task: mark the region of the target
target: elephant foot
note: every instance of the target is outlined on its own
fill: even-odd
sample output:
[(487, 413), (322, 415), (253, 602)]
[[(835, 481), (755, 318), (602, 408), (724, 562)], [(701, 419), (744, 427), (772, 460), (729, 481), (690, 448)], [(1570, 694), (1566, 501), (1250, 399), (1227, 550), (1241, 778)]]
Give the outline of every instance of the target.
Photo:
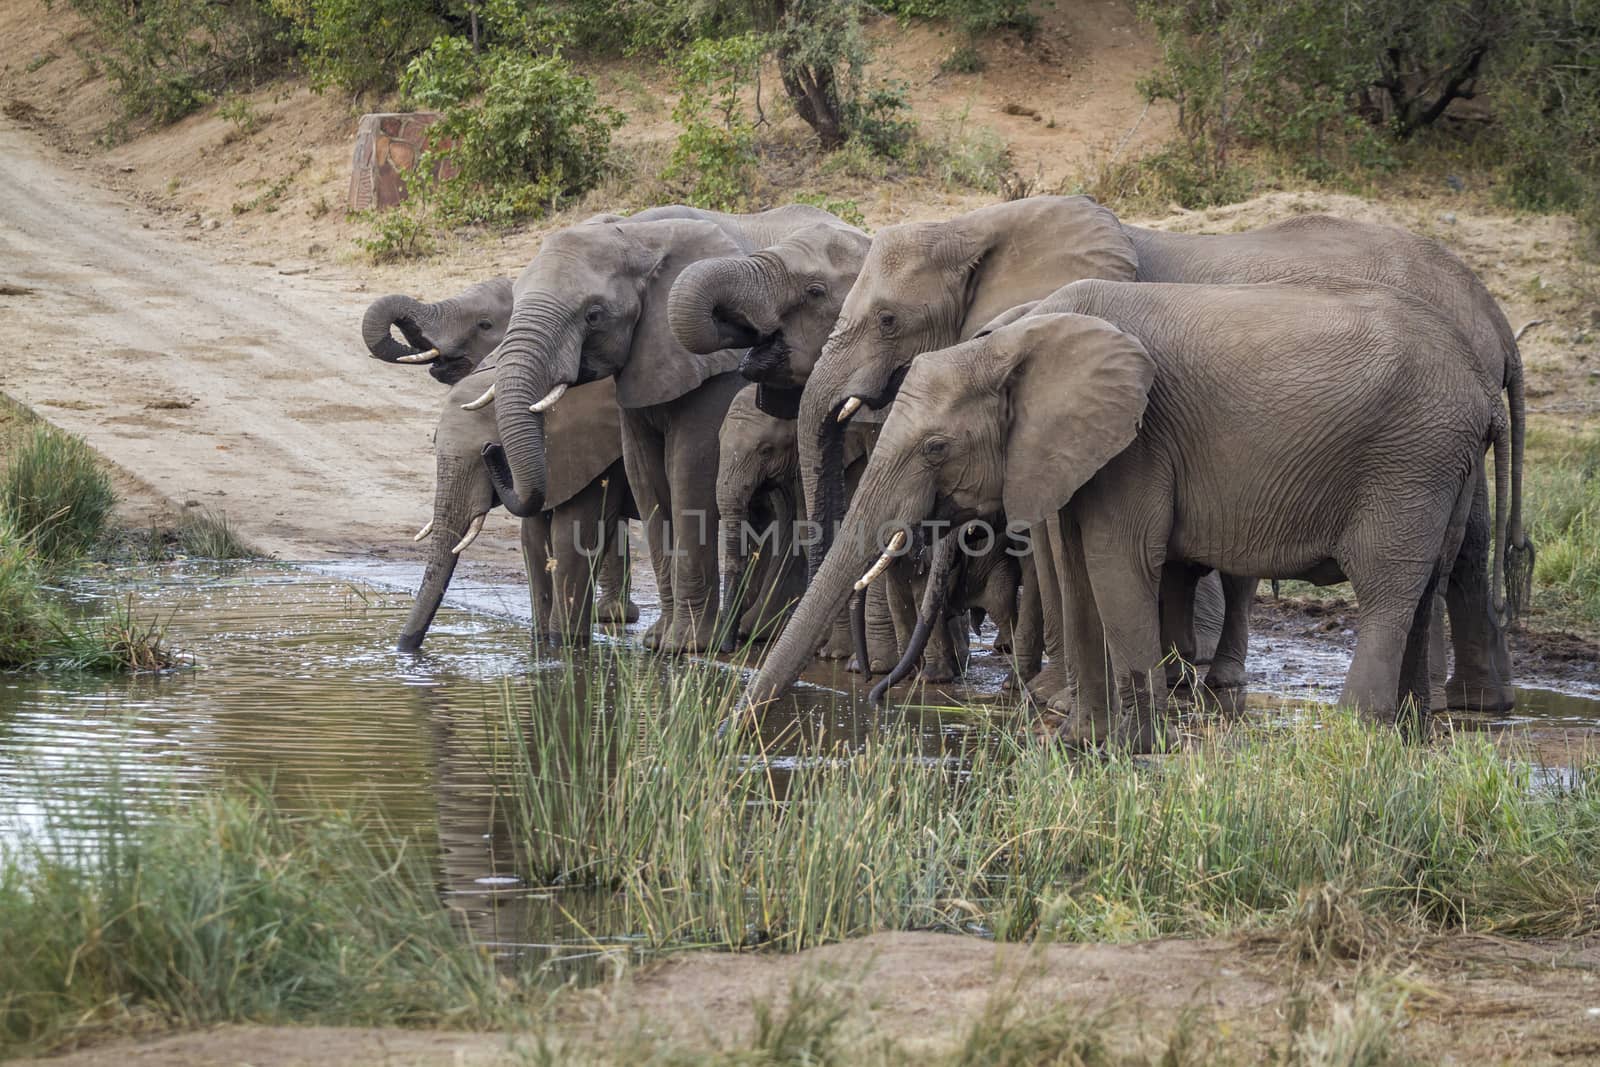
[(1091, 712), (1074, 703), (1069, 706), (1052, 700), (1040, 718), (1040, 726), (1046, 740), (1074, 749), (1087, 751), (1099, 748), (1110, 741), (1112, 733), (1110, 717), (1102, 708)]
[(640, 616), (640, 609), (631, 599), (616, 599), (601, 601), (595, 608), (595, 620), (599, 625), (612, 626), (626, 625), (637, 622)]
[(834, 661), (841, 660), (847, 660), (853, 656), (853, 651), (851, 647), (851, 643), (848, 638), (841, 642), (834, 637), (830, 637), (818, 650), (816, 654), (819, 659)]
[(641, 638), (641, 642), (647, 649), (656, 650), (660, 648), (663, 636), (668, 627), (669, 610), (664, 610), (662, 615), (646, 629)]
[(676, 655), (705, 652), (717, 647), (714, 620), (696, 625), (692, 621), (694, 614), (690, 609), (675, 611), (673, 624), (662, 636), (659, 647), (665, 652)]
[[(1515, 693), (1511, 687), (1494, 678), (1468, 677), (1456, 675), (1444, 685), (1443, 706), (1453, 710), (1461, 710), (1482, 713), (1497, 713), (1511, 710), (1515, 703)], [(1435, 701), (1436, 708), (1442, 705)]]
[(1229, 718), (1237, 717), (1245, 711), (1248, 689), (1242, 685), (1214, 685), (1208, 675), (1205, 683), (1192, 693), (1192, 698), (1197, 708)]
[(960, 677), (960, 673), (953, 665), (947, 664), (935, 664), (923, 667), (917, 672), (916, 680), (923, 683), (938, 685), (943, 685), (952, 683)]
[(1042, 669), (1027, 680), (1025, 686), (1027, 694), (1042, 706), (1050, 703), (1055, 695), (1067, 687), (1067, 679), (1063, 670), (1054, 664), (1046, 664)]
[(860, 674), (864, 673), (859, 659), (855, 656), (851, 656), (846, 665), (845, 669), (848, 673), (855, 674)]
[(1124, 754), (1135, 755), (1145, 755), (1174, 750), (1177, 746), (1176, 731), (1169, 721), (1148, 712), (1124, 713), (1113, 730), (1110, 740), (1111, 746)]

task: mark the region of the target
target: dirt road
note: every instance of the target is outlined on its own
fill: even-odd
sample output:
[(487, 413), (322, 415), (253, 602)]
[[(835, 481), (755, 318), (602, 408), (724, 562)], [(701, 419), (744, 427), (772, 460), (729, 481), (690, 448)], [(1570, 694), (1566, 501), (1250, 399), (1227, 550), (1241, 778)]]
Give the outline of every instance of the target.
[[(430, 436), (444, 393), (426, 374), (369, 360), (358, 336), (360, 314), (371, 297), (354, 271), (324, 264), (251, 262), (246, 251), (209, 248), (204, 231), (98, 191), (25, 131), (0, 121), (0, 307), (9, 351), (0, 363), (0, 389), (74, 434), (176, 506), (202, 506), (223, 512), (248, 542), (288, 560), (411, 551), (409, 535), (429, 517), (433, 477)], [(477, 558), (511, 557), (511, 523), (500, 520)]]

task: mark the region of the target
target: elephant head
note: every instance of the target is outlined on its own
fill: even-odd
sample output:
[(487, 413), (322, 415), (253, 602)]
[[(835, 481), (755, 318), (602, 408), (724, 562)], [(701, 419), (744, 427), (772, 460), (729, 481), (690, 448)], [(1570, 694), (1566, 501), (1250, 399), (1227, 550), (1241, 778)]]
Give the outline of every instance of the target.
[[(420, 648), (450, 582), (460, 554), (472, 543), (497, 497), (480, 455), (483, 448), (497, 437), (493, 411), (480, 401), (494, 377), (494, 369), (485, 367), (465, 377), (449, 391), (435, 433), (436, 483), (432, 518), (416, 539), (428, 539), (425, 571), (419, 591), (397, 642), (403, 652)], [(560, 412), (552, 413), (547, 425), (552, 452), (546, 501), (550, 509), (563, 505), (620, 458), (620, 423), (613, 382), (605, 381), (575, 389)]]
[[(746, 693), (747, 702), (764, 702), (782, 693), (798, 675), (819, 638), (848, 598), (854, 583), (889, 546), (906, 543), (894, 534), (933, 519), (955, 525), (1003, 511), (1016, 529), (1053, 515), (1103, 466), (1133, 441), (1154, 379), (1154, 363), (1138, 340), (1099, 319), (1077, 314), (1035, 314), (981, 337), (917, 359), (906, 374), (834, 544), (791, 620)], [(922, 636), (942, 613), (941, 582), (930, 582), (917, 632)], [(946, 534), (934, 549), (935, 572), (947, 574), (957, 537)], [(913, 644), (902, 667), (921, 653)]]
[[(509, 278), (499, 278), (474, 285), (455, 297), (428, 304), (398, 293), (381, 297), (370, 305), (363, 318), (362, 339), (373, 357), (391, 363), (427, 364), (432, 377), (451, 386), (470, 374), (503, 338), (512, 309), (512, 284)], [(396, 340), (391, 333), (396, 326), (407, 343)]]
[(847, 296), (836, 325), (806, 383), (799, 412), (798, 441), (805, 498), (822, 532), (822, 551), (812, 556), (813, 566), (826, 551), (833, 530), (844, 511), (842, 427), (860, 407), (881, 408), (893, 400), (900, 381), (914, 357), (971, 338), (980, 327), (1005, 310), (1042, 297), (1071, 282), (1086, 278), (1133, 280), (1138, 264), (1133, 248), (1115, 216), (1089, 198), (1047, 196), (1024, 199), (983, 208), (944, 222), (905, 224), (884, 229), (874, 238), (857, 280)]
[(687, 265), (701, 259), (738, 254), (745, 249), (713, 222), (678, 220), (579, 225), (549, 235), (516, 283), (512, 315), (496, 359), (494, 410), (501, 444), (486, 447), (483, 454), (501, 502), (516, 515), (528, 515), (547, 506), (545, 417), (571, 385), (614, 376), (618, 402), (624, 408), (642, 408), (671, 401), (737, 365), (738, 352), (691, 353), (675, 342), (666, 319), (669, 287)]
[[(804, 227), (775, 244), (746, 255), (701, 261), (686, 269), (673, 286), (669, 307), (670, 324), (678, 341), (691, 351), (708, 352), (729, 348), (748, 348), (739, 367), (744, 378), (765, 386), (759, 399), (767, 413), (792, 419), (799, 388), (806, 382), (863, 263), (871, 240), (862, 230), (833, 221)], [(788, 410), (779, 410), (777, 396), (785, 391), (794, 394)]]

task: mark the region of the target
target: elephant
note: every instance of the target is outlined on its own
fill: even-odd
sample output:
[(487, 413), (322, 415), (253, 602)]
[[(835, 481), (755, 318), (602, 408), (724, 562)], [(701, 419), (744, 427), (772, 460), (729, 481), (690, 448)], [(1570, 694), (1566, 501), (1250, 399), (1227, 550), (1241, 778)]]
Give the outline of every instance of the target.
[[(428, 304), (409, 296), (394, 294), (381, 297), (368, 306), (362, 321), (362, 336), (370, 355), (387, 363), (426, 364), (431, 375), (443, 384), (454, 385), (469, 374), (498, 346), (504, 334), (512, 305), (512, 281), (503, 277), (475, 284), (456, 296)], [(398, 342), (392, 335), (391, 329), (398, 326), (407, 343)]]
[[(551, 644), (587, 645), (596, 614), (601, 622), (636, 621), (639, 611), (628, 598), (626, 576), (626, 519), (637, 516), (622, 466), (619, 415), (613, 382), (600, 381), (574, 389), (560, 411), (550, 415), (546, 429), (556, 461), (551, 463), (545, 511), (521, 520), (521, 540), (536, 634)], [(436, 484), (433, 517), (417, 538), (430, 540), (422, 584), (397, 644), (403, 652), (419, 649), (438, 609), (462, 551), (472, 543), (496, 500), (479, 453), (496, 436), (492, 412), (476, 402), (492, 381), (493, 369), (485, 366), (450, 389), (435, 434)], [(600, 587), (600, 610), (595, 609), (595, 585)]]
[(680, 272), (695, 260), (747, 251), (831, 215), (799, 205), (753, 216), (725, 216), (579, 225), (549, 235), (515, 285), (511, 321), (498, 350), (494, 400), (500, 442), (486, 446), (483, 455), (499, 500), (516, 516), (539, 511), (546, 491), (543, 415), (555, 406), (568, 386), (613, 376), (623, 414), (624, 461), (633, 495), (646, 521), (653, 565), (662, 598), (663, 616), (646, 636), (646, 644), (674, 653), (711, 648), (717, 616), (716, 543), (708, 534), (716, 519), (715, 485), (703, 468), (717, 448), (717, 431), (740, 381), (731, 373), (740, 359), (738, 351), (693, 354), (675, 343), (667, 323), (667, 294)]
[[(1449, 319), (1415, 297), (1388, 287), (1212, 286), (1086, 280), (1064, 287), (1016, 323), (917, 359), (908, 369), (835, 545), (742, 700), (745, 709), (772, 700), (792, 682), (810, 644), (895, 529), (933, 516), (956, 525), (999, 511), (1030, 526), (1054, 517), (1061, 541), (1058, 593), (1080, 684), (1062, 732), (1066, 741), (1152, 751), (1164, 743), (1166, 695), (1158, 593), (1164, 566), (1171, 561), (1237, 574), (1354, 584), (1359, 606), (1358, 642), (1340, 701), (1381, 722), (1398, 722), (1407, 699), (1426, 701), (1432, 592), (1457, 555), (1486, 447), (1496, 458), (1495, 531), (1504, 536), (1508, 522), (1508, 418), (1485, 393), (1471, 367), (1470, 342)], [(959, 538), (946, 535), (934, 550), (934, 577), (951, 568)], [(932, 594), (923, 599), (919, 640), (941, 607)], [(1503, 612), (1503, 567), (1495, 560), (1494, 609)]]
[[(875, 237), (859, 279), (847, 297), (837, 327), (807, 383), (801, 406), (799, 440), (808, 501), (826, 539), (842, 513), (835, 462), (830, 455), (840, 422), (861, 409), (892, 401), (898, 378), (915, 355), (974, 335), (992, 320), (993, 292), (1001, 289), (1014, 306), (1041, 297), (1052, 273), (1060, 285), (1083, 277), (1195, 283), (1287, 282), (1323, 287), (1375, 281), (1398, 286), (1453, 314), (1460, 329), (1472, 338), (1481, 382), (1496, 397), (1504, 381), (1512, 406), (1512, 529), (1515, 545), (1527, 545), (1520, 524), (1521, 373), (1514, 342), (1497, 307), (1475, 277), (1440, 245), (1394, 229), (1312, 215), (1241, 234), (1199, 237), (1168, 234), (1120, 225), (1108, 211), (1087, 198), (1040, 197), (982, 209), (943, 223), (920, 223), (887, 228)], [(1489, 613), (1482, 558), (1453, 567), (1447, 587), (1457, 664), (1455, 680), (1443, 688), (1454, 706), (1503, 706), (1508, 700), (1509, 655)], [(1223, 630), (1207, 681), (1215, 690), (1242, 686), (1254, 578), (1229, 576), (1223, 583)], [(1194, 609), (1180, 599), (1169, 611), (1168, 640), (1182, 658), (1199, 662), (1207, 639), (1191, 632)], [(1467, 539), (1469, 551), (1488, 542), (1486, 495), (1475, 508)], [(1068, 680), (1054, 664), (1029, 685), (1039, 696), (1059, 692)], [(1050, 531), (1040, 530), (1034, 565), (1047, 571), (1053, 568)], [(1191, 568), (1169, 578), (1168, 587), (1180, 595), (1196, 575)], [(1046, 633), (1061, 632), (1046, 602)]]
[(688, 267), (673, 285), (669, 303), (669, 322), (679, 343), (695, 353), (730, 348), (746, 348), (739, 370), (746, 379), (759, 384), (757, 405), (770, 415), (792, 420), (797, 415), (800, 391), (837, 318), (846, 294), (854, 283), (872, 240), (861, 230), (837, 221), (805, 226), (773, 245), (750, 253), (701, 261)]

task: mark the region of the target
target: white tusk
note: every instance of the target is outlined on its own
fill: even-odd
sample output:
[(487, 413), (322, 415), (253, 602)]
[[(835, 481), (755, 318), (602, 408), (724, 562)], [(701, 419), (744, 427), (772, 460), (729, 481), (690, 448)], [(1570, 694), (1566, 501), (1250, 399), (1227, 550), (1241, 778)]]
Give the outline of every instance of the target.
[(452, 549), (452, 554), (459, 554), (472, 544), (479, 534), (481, 530), (486, 517), (486, 513), (480, 513), (471, 520), (467, 531), (463, 537)]
[(859, 592), (864, 590), (886, 570), (893, 560), (895, 556), (905, 545), (907, 536), (905, 530), (898, 530), (894, 535), (885, 551), (866, 573), (854, 584), (854, 591)]
[(862, 402), (860, 398), (852, 396), (843, 404), (836, 418), (837, 422), (842, 423), (848, 421), (851, 417), (861, 406)]
[(529, 410), (533, 413), (543, 413), (553, 407), (561, 398), (569, 386), (564, 383), (556, 386), (540, 400), (530, 406)]
[(435, 348), (427, 351), (396, 358), (397, 363), (417, 364), (430, 362), (440, 357), (439, 349)]
[(462, 410), (469, 411), (476, 411), (481, 409), (493, 401), (495, 396), (495, 387), (492, 383), (487, 390), (479, 397), (475, 400), (466, 404), (461, 405)]
[(1526, 323), (1516, 331), (1514, 338), (1514, 343), (1519, 343), (1524, 335), (1531, 329), (1537, 326), (1544, 324), (1546, 320), (1540, 319), (1535, 319)]
[(419, 542), (426, 538), (432, 530), (434, 525), (433, 520), (429, 520), (427, 524), (414, 536), (413, 541)]

